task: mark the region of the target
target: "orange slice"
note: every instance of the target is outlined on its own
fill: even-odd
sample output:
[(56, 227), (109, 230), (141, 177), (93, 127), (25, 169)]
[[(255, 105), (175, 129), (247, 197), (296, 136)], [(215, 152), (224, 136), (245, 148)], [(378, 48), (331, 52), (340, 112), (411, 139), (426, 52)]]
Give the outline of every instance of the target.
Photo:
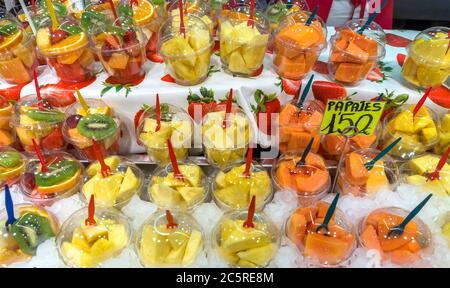
[(44, 194), (44, 195), (48, 194), (52, 194), (61, 192), (65, 192), (65, 191), (70, 189), (76, 185), (79, 182), (81, 174), (80, 170), (78, 170), (74, 176), (67, 180), (58, 184), (46, 187), (38, 187), (37, 190), (40, 194)]
[(149, 1), (145, 0), (139, 0), (137, 5), (133, 5), (133, 18), (137, 25), (141, 26), (147, 24), (152, 21), (155, 15), (153, 6)]
[(22, 41), (23, 37), (23, 33), (22, 30), (19, 29), (15, 34), (5, 37), (3, 41), (0, 44), (0, 51), (6, 49), (7, 49), (18, 44)]
[(55, 234), (59, 231), (59, 226), (54, 217), (48, 213), (45, 209), (32, 205), (26, 205), (24, 206), (20, 206), (19, 209), (19, 215), (21, 216), (30, 213), (36, 214), (43, 217), (48, 219), (51, 226)]
[(45, 48), (42, 49), (44, 53), (49, 54), (59, 54), (66, 53), (74, 51), (78, 49), (82, 49), (88, 45), (88, 39), (85, 33), (83, 32), (78, 34), (70, 36), (63, 40), (49, 47)]
[(23, 170), (25, 163), (23, 162), (18, 166), (4, 172), (0, 173), (0, 179), (3, 181), (7, 181), (14, 178), (18, 177), (23, 171)]

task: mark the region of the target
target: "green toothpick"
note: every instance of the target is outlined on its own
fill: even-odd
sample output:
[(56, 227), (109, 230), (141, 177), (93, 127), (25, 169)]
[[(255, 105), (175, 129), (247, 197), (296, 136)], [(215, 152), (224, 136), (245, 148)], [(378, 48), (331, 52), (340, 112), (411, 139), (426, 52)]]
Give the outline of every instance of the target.
[(397, 144), (401, 141), (402, 137), (400, 137), (398, 138), (387, 146), (387, 147), (380, 151), (381, 152), (377, 155), (370, 161), (364, 164), (365, 168), (369, 171), (373, 168), (374, 164), (378, 161), (384, 156)]

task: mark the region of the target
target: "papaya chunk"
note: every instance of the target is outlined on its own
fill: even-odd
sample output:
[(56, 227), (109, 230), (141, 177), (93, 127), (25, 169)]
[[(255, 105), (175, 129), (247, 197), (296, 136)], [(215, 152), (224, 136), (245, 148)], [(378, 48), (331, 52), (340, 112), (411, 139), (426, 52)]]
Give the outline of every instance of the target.
[(363, 69), (363, 65), (355, 63), (341, 63), (336, 66), (338, 67), (337, 68), (335, 74), (335, 79), (342, 82), (349, 83), (355, 82), (359, 80), (361, 73)]
[(304, 252), (305, 256), (318, 259), (322, 263), (333, 265), (337, 264), (346, 259), (351, 248), (353, 244), (348, 241), (341, 239), (313, 233), (309, 233), (311, 234), (307, 234), (305, 242), (305, 248)]
[(356, 152), (352, 152), (347, 156), (345, 164), (345, 175), (347, 179), (351, 184), (356, 185), (363, 185), (367, 182), (368, 178), (368, 170), (364, 167), (365, 162), (362, 156)]

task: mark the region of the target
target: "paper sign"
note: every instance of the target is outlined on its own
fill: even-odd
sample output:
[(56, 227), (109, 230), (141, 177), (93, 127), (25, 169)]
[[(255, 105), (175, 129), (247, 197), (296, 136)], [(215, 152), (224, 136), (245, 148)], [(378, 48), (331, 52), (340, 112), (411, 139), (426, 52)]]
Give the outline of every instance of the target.
[(381, 117), (384, 108), (385, 102), (368, 101), (336, 100), (328, 100), (327, 103), (323, 119), (320, 129), (320, 134), (342, 134), (345, 129), (352, 126), (357, 128), (356, 134), (352, 131), (347, 134), (356, 135), (372, 135)]

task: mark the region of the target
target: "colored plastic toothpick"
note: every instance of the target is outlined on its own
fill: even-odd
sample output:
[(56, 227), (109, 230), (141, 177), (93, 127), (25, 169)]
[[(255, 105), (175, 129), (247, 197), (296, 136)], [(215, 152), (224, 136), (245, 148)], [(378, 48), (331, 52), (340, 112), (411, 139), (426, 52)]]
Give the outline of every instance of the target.
[(48, 172), (48, 168), (46, 164), (40, 149), (35, 140), (36, 139), (32, 139), (32, 142), (36, 153), (41, 165), (41, 171), (44, 172)]
[(446, 163), (450, 153), (450, 145), (443, 154), (440, 159), (437, 166), (436, 165), (435, 171), (427, 175), (427, 181), (432, 181), (439, 178), (440, 171), (441, 171), (443, 167)]
[(247, 220), (243, 223), (243, 227), (246, 228), (254, 228), (255, 226), (253, 220), (255, 211), (256, 201), (256, 197), (254, 194), (253, 196), (249, 206)]
[(100, 164), (101, 168), (101, 173), (103, 177), (107, 177), (111, 175), (111, 170), (109, 166), (105, 163), (103, 154), (96, 140), (92, 140), (93, 144), (93, 148), (95, 156)]
[(173, 216), (169, 210), (166, 210), (166, 218), (167, 222), (166, 226), (168, 229), (172, 229), (177, 227), (178, 225), (174, 220)]
[(313, 137), (311, 137), (311, 138), (305, 149), (302, 154), (301, 159), (296, 163), (296, 167), (299, 167), (305, 165), (306, 159), (311, 149), (315, 138)]
[(4, 190), (5, 196), (5, 206), (7, 214), (7, 219), (5, 225), (8, 226), (13, 224), (16, 220), (14, 216), (14, 206), (11, 195), (10, 190), (8, 184), (5, 184)]
[(378, 161), (390, 151), (396, 145), (401, 141), (402, 137), (400, 137), (398, 138), (387, 146), (382, 150), (381, 149), (380, 153), (376, 155), (373, 159), (368, 162), (364, 164), (365, 168), (370, 171), (373, 168), (374, 164)]
[(95, 217), (95, 205), (94, 194), (91, 194), (90, 200), (88, 206), (88, 216), (85, 220), (85, 225), (87, 226), (91, 226), (96, 224)]
[(225, 129), (227, 128), (227, 126), (229, 115), (231, 112), (233, 97), (233, 90), (231, 87), (229, 94), (226, 105), (225, 116), (222, 123), (222, 128)]

